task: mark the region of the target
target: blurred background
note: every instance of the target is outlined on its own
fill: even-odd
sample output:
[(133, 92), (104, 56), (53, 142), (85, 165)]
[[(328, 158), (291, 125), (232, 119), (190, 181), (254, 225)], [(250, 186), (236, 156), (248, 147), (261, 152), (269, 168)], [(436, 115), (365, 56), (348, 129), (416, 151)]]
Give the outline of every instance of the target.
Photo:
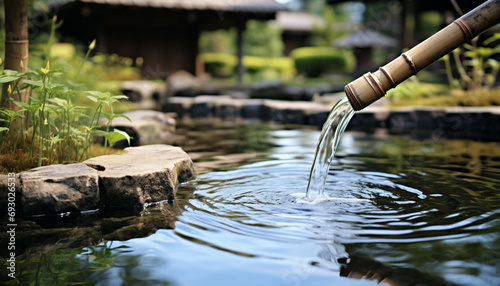
[[(142, 100), (141, 89), (123, 81), (148, 81), (154, 89), (152, 98), (161, 105), (168, 97), (227, 94), (237, 97), (271, 98), (290, 100), (314, 100), (314, 96), (342, 92), (344, 85), (364, 73), (375, 70), (447, 25), (458, 17), (479, 5), (483, 1), (445, 0), (425, 1), (405, 0), (383, 1), (374, 0), (356, 1), (332, 0), (188, 0), (184, 1), (158, 0), (28, 0), (30, 55), (30, 66), (43, 67), (49, 58), (55, 64), (78, 67), (89, 45), (95, 38), (96, 44), (83, 68), (81, 79), (93, 89), (126, 93), (132, 102)], [(498, 92), (492, 92), (498, 84), (498, 42), (495, 37), (500, 29), (496, 27), (473, 42), (458, 49), (455, 56), (446, 57), (427, 68), (416, 77), (389, 93), (387, 98), (392, 105), (496, 105), (500, 103)], [(466, 100), (472, 90), (488, 91), (487, 97), (473, 93), (478, 100)], [(4, 43), (0, 40), (0, 57), (4, 58)], [(0, 37), (5, 38), (4, 24), (1, 20)], [(58, 24), (52, 35), (54, 15)]]

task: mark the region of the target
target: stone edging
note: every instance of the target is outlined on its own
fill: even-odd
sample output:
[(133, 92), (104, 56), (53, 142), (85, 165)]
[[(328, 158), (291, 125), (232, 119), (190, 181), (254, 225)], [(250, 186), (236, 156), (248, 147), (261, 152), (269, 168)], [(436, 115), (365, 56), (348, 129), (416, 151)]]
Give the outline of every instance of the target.
[[(270, 121), (286, 124), (296, 124), (311, 125), (321, 127), (325, 121), (332, 107), (342, 96), (324, 97), (323, 102), (309, 101), (286, 101), (262, 99), (236, 99), (229, 96), (199, 96), (195, 97), (172, 97), (164, 107), (164, 111), (176, 113), (180, 119), (187, 118), (219, 118), (223, 120), (232, 120), (236, 119)], [(375, 128), (379, 127), (392, 128), (425, 128), (430, 129), (439, 128), (452, 131), (473, 130), (487, 132), (500, 132), (500, 107), (408, 107), (392, 109), (378, 106), (370, 106), (364, 110), (357, 112), (349, 124), (348, 128)]]
[[(16, 175), (16, 214), (26, 216), (45, 214), (58, 214), (68, 212), (78, 212), (110, 207), (140, 207), (147, 203), (173, 199), (177, 185), (195, 177), (193, 162), (181, 148), (168, 145), (157, 145), (124, 148), (126, 153), (120, 155), (109, 155), (92, 158), (82, 163), (63, 165), (53, 165), (36, 168)], [(2, 193), (7, 194), (7, 175), (0, 175), (0, 189)], [(3, 214), (7, 213), (7, 196), (1, 196), (0, 203), (3, 209)]]

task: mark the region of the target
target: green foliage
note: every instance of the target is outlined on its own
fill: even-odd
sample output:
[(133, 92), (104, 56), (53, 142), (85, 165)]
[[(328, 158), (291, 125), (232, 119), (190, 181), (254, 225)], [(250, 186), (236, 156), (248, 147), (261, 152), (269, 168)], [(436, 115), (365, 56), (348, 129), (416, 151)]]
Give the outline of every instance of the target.
[(275, 24), (265, 21), (251, 20), (247, 22), (247, 28), (244, 33), (244, 51), (245, 55), (259, 56), (264, 57), (281, 57), (284, 47), (281, 36), (282, 30)]
[(201, 57), (205, 66), (205, 71), (216, 77), (228, 77), (234, 74), (235, 68), (237, 64), (237, 58), (233, 55), (221, 53), (205, 53), (201, 55)]
[(425, 97), (431, 97), (444, 94), (447, 92), (447, 87), (444, 85), (426, 83), (419, 81), (418, 77), (412, 77), (400, 84), (395, 88), (388, 91), (385, 97), (393, 101), (404, 99), (415, 99)]
[(291, 56), (293, 59), (298, 73), (304, 74), (308, 77), (318, 77), (323, 74), (330, 73), (335, 73), (344, 74), (348, 72), (351, 65), (350, 62), (353, 62), (353, 56), (351, 51), (332, 47), (305, 47), (301, 48), (297, 48), (291, 52)]
[[(264, 57), (280, 57), (284, 48), (281, 37), (281, 31), (278, 26), (267, 21), (262, 21), (252, 20), (247, 22), (246, 29), (243, 36), (244, 46), (243, 48), (245, 55), (259, 56)], [(236, 29), (227, 30), (205, 31), (200, 34), (199, 45), (200, 53), (205, 54), (219, 54), (236, 55)]]
[[(243, 64), (248, 76), (258, 80), (261, 79), (268, 79), (289, 78), (295, 74), (293, 59), (284, 57), (279, 57), (271, 58), (255, 56), (245, 56), (243, 59)], [(212, 53), (206, 53), (201, 55), (205, 65), (205, 71), (216, 77), (229, 77), (235, 74), (235, 69), (237, 65), (237, 57), (228, 54)]]
[(286, 57), (279, 57), (271, 58), (252, 56), (245, 56), (243, 59), (243, 63), (245, 67), (247, 73), (253, 77), (258, 80), (264, 79), (268, 80), (269, 79), (289, 78), (293, 76), (295, 72), (293, 59)]
[(199, 45), (200, 53), (217, 53), (235, 55), (236, 53), (236, 29), (230, 29), (228, 30), (204, 31), (200, 34)]
[(332, 6), (328, 6), (323, 9), (322, 16), (324, 24), (317, 24), (313, 26), (311, 38), (311, 44), (314, 46), (328, 46), (332, 45), (334, 41), (343, 36), (345, 33), (336, 29), (336, 24), (340, 22), (345, 21), (345, 13), (337, 14)]
[(10, 280), (8, 285), (49, 285), (53, 286), (78, 285), (92, 285), (91, 275), (113, 267), (115, 263), (114, 256), (120, 253), (128, 252), (128, 246), (122, 246), (113, 247), (113, 242), (107, 242), (94, 246), (90, 246), (83, 249), (75, 248), (69, 248), (57, 250), (37, 257), (22, 257), (18, 262), (17, 268), (19, 269), (15, 279)]
[[(113, 145), (119, 138), (131, 141), (129, 136), (118, 130), (108, 132), (112, 119), (122, 115), (113, 114), (113, 104), (127, 97), (123, 95), (113, 95), (109, 92), (91, 91), (82, 91), (84, 85), (75, 82), (80, 73), (81, 68), (76, 73), (73, 80), (69, 80), (67, 69), (56, 69), (47, 61), (43, 68), (29, 69), (27, 73), (20, 73), (10, 70), (5, 70), (0, 73), (0, 82), (9, 84), (9, 96), (5, 106), (0, 107), (0, 120), (3, 124), (0, 134), (0, 149), (7, 150), (13, 155), (20, 151), (29, 154), (29, 160), (36, 158), (39, 166), (48, 164), (80, 161), (88, 157), (88, 152), (95, 134), (101, 134), (110, 139), (108, 144)], [(87, 106), (73, 104), (77, 98), (81, 98), (84, 93), (93, 105)], [(50, 47), (55, 41), (51, 38), (47, 44), (48, 48), (40, 49), (45, 52), (39, 58), (50, 58)], [(105, 125), (106, 131), (102, 131), (98, 121), (102, 116), (108, 119)], [(71, 65), (61, 59), (57, 59), (58, 67), (67, 67)], [(23, 102), (20, 95), (26, 91), (28, 97), (28, 102)], [(95, 43), (89, 45), (89, 50), (83, 60), (84, 63)], [(9, 102), (18, 107), (16, 111), (7, 106)], [(53, 27), (59, 26), (54, 19)], [(79, 67), (84, 67), (82, 62)], [(53, 39), (54, 33), (50, 34)], [(9, 148), (4, 147), (7, 143)]]
[(421, 36), (426, 38), (429, 37), (438, 31), (439, 31), (443, 22), (443, 16), (437, 11), (427, 11), (422, 13), (420, 17), (420, 23), (419, 32)]
[(477, 39), (473, 40), (472, 44), (465, 44), (461, 47), (454, 50), (451, 54), (454, 60), (455, 68), (460, 77), (455, 78), (452, 71), (453, 67), (450, 59), (450, 55), (447, 55), (442, 58), (445, 64), (447, 77), (451, 88), (463, 90), (488, 90), (492, 88), (496, 80), (500, 67), (500, 63), (493, 56), (500, 53), (500, 48), (498, 45), (494, 46), (486, 46), (492, 44), (500, 39), (500, 33), (496, 33), (484, 41), (484, 46), (477, 46)]

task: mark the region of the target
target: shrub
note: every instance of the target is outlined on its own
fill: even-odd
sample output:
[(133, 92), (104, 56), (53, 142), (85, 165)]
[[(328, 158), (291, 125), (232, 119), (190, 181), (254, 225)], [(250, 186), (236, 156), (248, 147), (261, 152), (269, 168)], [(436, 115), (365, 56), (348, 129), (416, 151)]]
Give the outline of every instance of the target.
[(294, 67), (294, 63), (291, 58), (283, 57), (275, 57), (271, 58), (254, 56), (245, 56), (243, 59), (243, 63), (247, 72), (252, 76), (257, 79), (267, 79), (288, 78), (294, 75), (295, 71)]
[[(273, 58), (254, 56), (244, 56), (243, 63), (245, 70), (250, 77), (257, 79), (266, 79), (287, 78), (293, 76), (295, 72), (293, 59), (285, 57), (271, 57)], [(216, 77), (229, 77), (235, 74), (237, 63), (237, 57), (232, 55), (220, 53), (203, 53), (202, 57), (205, 67), (205, 71)]]
[(237, 64), (237, 58), (233, 55), (221, 53), (205, 53), (201, 55), (205, 67), (205, 71), (216, 77), (228, 77), (232, 75)]
[(290, 53), (294, 61), (298, 74), (304, 74), (308, 77), (318, 77), (323, 74), (328, 73), (347, 73), (353, 65), (353, 53), (347, 50), (330, 47), (304, 47), (295, 49)]

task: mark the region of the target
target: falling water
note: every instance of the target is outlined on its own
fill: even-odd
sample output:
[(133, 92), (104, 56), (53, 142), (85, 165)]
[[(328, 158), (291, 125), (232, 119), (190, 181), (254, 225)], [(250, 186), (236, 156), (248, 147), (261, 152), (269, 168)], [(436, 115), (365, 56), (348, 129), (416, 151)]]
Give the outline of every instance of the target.
[(354, 114), (354, 112), (346, 96), (343, 99), (339, 100), (335, 106), (332, 109), (324, 125), (318, 142), (314, 159), (311, 169), (306, 194), (306, 198), (311, 198), (312, 194), (322, 195), (324, 192), (325, 184), (328, 173), (329, 167), (332, 161), (340, 139), (347, 125)]

